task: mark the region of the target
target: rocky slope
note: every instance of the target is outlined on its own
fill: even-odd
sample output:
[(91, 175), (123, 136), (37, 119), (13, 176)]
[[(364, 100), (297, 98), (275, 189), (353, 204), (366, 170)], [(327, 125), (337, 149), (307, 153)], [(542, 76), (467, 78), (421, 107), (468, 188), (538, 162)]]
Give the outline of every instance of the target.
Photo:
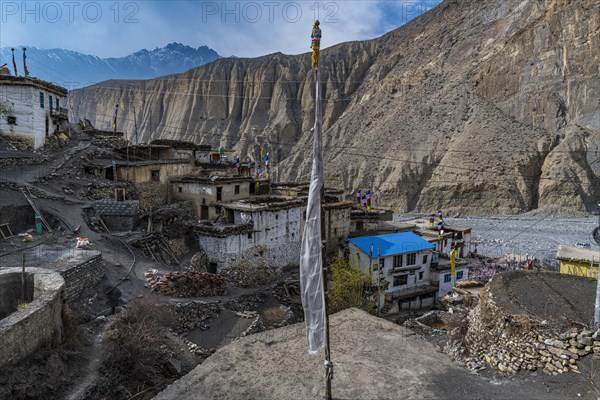
[[(433, 10), (402, 27), (375, 40), (340, 44), (323, 50), (321, 65), (326, 99), (324, 103), (326, 167), (327, 184), (344, 187), (347, 191), (370, 187), (376, 192), (379, 204), (393, 207), (397, 211), (431, 211), (440, 207), (450, 211), (473, 214), (526, 212), (535, 209), (565, 213), (580, 213), (594, 209), (600, 194), (598, 175), (600, 171), (600, 82), (597, 78), (600, 67), (600, 4), (594, 0), (550, 0), (525, 2), (514, 0), (445, 1)], [(147, 141), (154, 138), (177, 138), (232, 148), (241, 155), (256, 158), (269, 150), (276, 178), (285, 179), (305, 178), (310, 171), (314, 81), (308, 55), (288, 56), (278, 53), (254, 59), (222, 59), (185, 73), (146, 81), (109, 81), (70, 93), (77, 117), (90, 119), (98, 127), (110, 126), (114, 104), (121, 104), (120, 128), (132, 136), (134, 129), (133, 106), (137, 109), (140, 140)]]

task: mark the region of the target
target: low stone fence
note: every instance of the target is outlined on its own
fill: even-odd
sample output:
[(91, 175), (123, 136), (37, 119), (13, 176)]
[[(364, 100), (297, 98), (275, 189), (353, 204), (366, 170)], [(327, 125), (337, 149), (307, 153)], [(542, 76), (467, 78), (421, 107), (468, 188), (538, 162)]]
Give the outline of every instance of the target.
[(59, 272), (64, 279), (66, 285), (65, 294), (66, 301), (70, 302), (78, 298), (88, 290), (94, 287), (102, 280), (105, 274), (101, 252), (89, 250), (79, 250), (74, 253), (60, 258), (43, 267)]
[(480, 294), (480, 302), (469, 314), (467, 318), (468, 325), (460, 332), (454, 332), (444, 350), (449, 354), (465, 362), (467, 369), (479, 369), (487, 365), (507, 374), (514, 374), (523, 369), (533, 371), (540, 369), (546, 373), (556, 375), (571, 371), (580, 372), (577, 363), (580, 358), (592, 353), (600, 355), (600, 329), (595, 331), (576, 326), (562, 333), (558, 327), (549, 325), (546, 321), (539, 321), (531, 319), (525, 315), (513, 315), (505, 313), (496, 303), (488, 285)]
[[(61, 342), (63, 333), (62, 315), (65, 281), (57, 272), (39, 268), (27, 268), (26, 276), (33, 277), (33, 294), (32, 301), (21, 306), (0, 321), (0, 367), (18, 362), (32, 353), (41, 346), (50, 343), (56, 344)], [(0, 271), (0, 282), (15, 282), (14, 276), (21, 276), (21, 268), (8, 268)], [(3, 291), (0, 296), (11, 295), (11, 291)], [(16, 285), (21, 285), (20, 278)]]

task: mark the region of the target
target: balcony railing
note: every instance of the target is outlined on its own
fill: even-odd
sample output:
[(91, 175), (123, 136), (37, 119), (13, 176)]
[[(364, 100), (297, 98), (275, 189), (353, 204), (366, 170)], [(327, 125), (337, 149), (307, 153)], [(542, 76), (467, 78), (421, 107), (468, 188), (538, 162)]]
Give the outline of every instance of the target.
[(51, 111), (51, 117), (61, 119), (68, 120), (68, 110), (65, 108), (59, 108), (59, 110), (54, 109), (52, 110)]

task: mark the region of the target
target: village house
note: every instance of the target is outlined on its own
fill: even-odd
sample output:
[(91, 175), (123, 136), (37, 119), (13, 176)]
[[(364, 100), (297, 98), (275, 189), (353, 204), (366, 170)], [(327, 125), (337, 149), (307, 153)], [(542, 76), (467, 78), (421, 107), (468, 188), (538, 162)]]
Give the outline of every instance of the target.
[[(409, 232), (414, 232), (435, 246), (435, 250), (439, 253), (448, 256), (454, 245), (458, 244), (459, 257), (463, 258), (469, 256), (472, 252), (474, 248), (471, 233), (471, 228), (467, 228), (445, 224), (444, 227), (444, 232), (441, 236), (437, 229), (438, 219), (435, 220), (433, 227), (430, 227), (428, 219), (420, 218), (402, 221), (393, 221), (379, 218), (375, 218), (368, 220), (363, 216), (359, 219), (353, 210), (353, 218), (357, 228), (362, 226), (365, 230), (356, 230), (351, 233), (351, 236), (359, 236), (367, 234), (379, 234)], [(363, 225), (358, 225), (362, 219)]]
[(598, 261), (600, 257), (600, 253), (596, 250), (563, 246), (559, 246), (556, 257), (560, 264), (560, 273), (580, 276), (597, 279), (598, 275)]
[[(354, 235), (358, 236), (367, 232), (377, 232), (380, 228), (380, 223), (389, 221), (393, 221), (393, 211), (384, 209), (375, 209), (368, 211), (363, 208), (354, 208), (351, 213), (351, 231), (357, 233)], [(401, 230), (404, 231), (409, 231), (413, 228), (411, 224), (408, 230)]]
[(178, 177), (170, 179), (168, 197), (168, 202), (192, 200), (196, 206), (196, 216), (202, 220), (212, 220), (220, 216), (223, 210), (222, 206), (215, 203), (220, 202), (227, 202), (245, 199), (249, 198), (255, 187), (253, 178), (245, 176), (222, 176), (215, 175), (211, 176), (196, 176)]
[(227, 203), (219, 203), (223, 210), (225, 215), (224, 221), (219, 224), (200, 224), (196, 229), (200, 245), (207, 254), (210, 261), (211, 268), (216, 271), (237, 266), (242, 264), (281, 267), (298, 264), (299, 259), (302, 222), (303, 200), (286, 197), (259, 197)]
[(434, 253), (430, 270), (431, 284), (438, 287), (437, 297), (440, 298), (449, 293), (455, 286), (457, 282), (463, 281), (469, 279), (469, 271), (468, 264), (461, 260), (457, 260), (456, 269), (456, 275), (453, 279), (451, 275), (451, 269), (450, 260), (445, 258), (439, 257)]
[[(212, 224), (200, 224), (197, 229), (200, 245), (205, 250), (216, 269), (230, 268), (243, 264), (266, 265), (280, 267), (298, 264), (302, 230), (305, 224), (307, 199), (282, 196), (258, 196), (238, 201), (208, 203), (221, 208), (223, 218)], [(347, 238), (349, 231), (349, 216), (352, 204), (346, 201), (339, 201), (335, 198), (327, 198), (324, 207), (324, 238), (326, 242), (327, 254), (332, 257), (340, 253), (340, 244)]]
[[(309, 182), (279, 182), (275, 183), (272, 183), (271, 188), (272, 195), (287, 196), (296, 198), (303, 197), (307, 197), (308, 195), (310, 184)], [(333, 188), (329, 188), (325, 187), (325, 195), (330, 199), (335, 199), (332, 201), (342, 201), (344, 192), (342, 190)], [(353, 204), (352, 202), (349, 203)]]
[(384, 280), (387, 288), (380, 298), (380, 305), (384, 304), (389, 307), (392, 312), (399, 310), (420, 308), (431, 305), (435, 302), (438, 288), (431, 285), (430, 269), (434, 246), (413, 232), (398, 233), (372, 236), (366, 236), (349, 239), (349, 261), (351, 267), (373, 276), (376, 282), (378, 278)]
[(67, 99), (67, 89), (61, 87), (42, 80), (30, 77), (19, 77), (4, 74), (0, 74), (0, 100), (11, 104), (12, 112), (0, 118), (0, 132), (4, 134), (22, 138), (29, 140), (35, 149), (42, 147), (49, 136), (66, 128), (68, 122)]

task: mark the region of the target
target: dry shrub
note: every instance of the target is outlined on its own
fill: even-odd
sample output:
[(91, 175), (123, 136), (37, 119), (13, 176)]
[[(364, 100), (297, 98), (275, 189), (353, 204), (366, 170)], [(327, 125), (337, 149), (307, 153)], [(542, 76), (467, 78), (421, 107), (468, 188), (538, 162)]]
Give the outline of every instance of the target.
[(110, 341), (109, 352), (101, 367), (102, 379), (91, 394), (90, 398), (118, 398), (135, 394), (153, 387), (161, 387), (169, 382), (169, 375), (165, 367), (165, 362), (169, 357), (165, 354), (168, 350), (168, 343), (164, 334), (167, 328), (172, 328), (175, 324), (175, 319), (167, 306), (159, 304), (158, 296), (151, 295), (133, 301), (130, 309), (122, 316), (118, 317), (108, 334)]

